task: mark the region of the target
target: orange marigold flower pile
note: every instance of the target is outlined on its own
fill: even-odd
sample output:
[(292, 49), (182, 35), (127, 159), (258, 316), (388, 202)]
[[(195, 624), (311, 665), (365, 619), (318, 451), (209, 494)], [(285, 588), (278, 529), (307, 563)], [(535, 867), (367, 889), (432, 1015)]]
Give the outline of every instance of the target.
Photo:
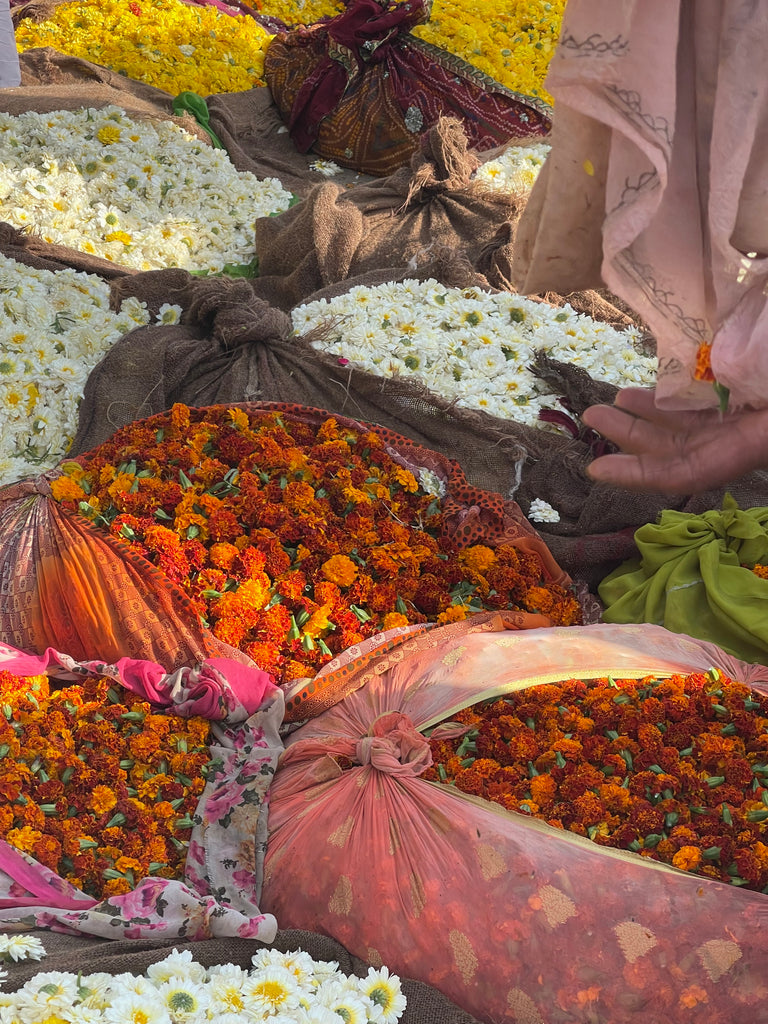
[(130, 891), (146, 876), (181, 879), (195, 811), (209, 765), (209, 723), (204, 719), (154, 713), (150, 705), (127, 691), (117, 692), (111, 679), (90, 677), (60, 689), (52, 689), (47, 676), (21, 677), (0, 669), (0, 836), (17, 849), (29, 854), (91, 896), (101, 898)]
[(454, 785), (459, 789), (588, 838), (601, 845), (629, 851), (723, 882), (768, 893), (768, 698), (714, 670), (666, 679), (569, 681), (553, 685), (541, 685), (461, 711), (454, 719), (466, 725), (466, 733), (456, 738), (440, 739), (439, 726), (430, 739), (434, 763), (423, 778)]
[(80, 463), (66, 463), (51, 487), (55, 498), (128, 544), (157, 567), (190, 598), (202, 620), (219, 639), (243, 651), (280, 682), (312, 675), (334, 655), (385, 629), (412, 623), (457, 621), (478, 610), (510, 608), (546, 614), (556, 624), (569, 625), (580, 621), (580, 606), (570, 591), (542, 579), (539, 559), (505, 544), (493, 549), (478, 545), (461, 550), (444, 533), (440, 498), (424, 490), (412, 472), (395, 460), (378, 434), (341, 425), (332, 417), (314, 424), (293, 416), (220, 407), (200, 410), (176, 404), (171, 412), (124, 427)]

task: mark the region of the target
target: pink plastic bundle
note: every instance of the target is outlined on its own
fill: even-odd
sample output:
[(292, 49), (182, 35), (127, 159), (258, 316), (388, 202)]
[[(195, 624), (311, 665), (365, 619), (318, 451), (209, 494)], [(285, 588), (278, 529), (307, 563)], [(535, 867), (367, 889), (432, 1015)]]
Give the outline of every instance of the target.
[(673, 634), (654, 626), (607, 626), (507, 632), (502, 614), (487, 614), (416, 637), (366, 667), (379, 677), (294, 733), (288, 742), (270, 794), (270, 829), (262, 903), (285, 927), (313, 929), (329, 934), (361, 957), (433, 985), (481, 1020), (544, 1024), (592, 1021), (706, 1021), (720, 1024), (768, 1022), (768, 979), (765, 968), (768, 897), (596, 844), (420, 776), (432, 761), (423, 730), (480, 701), (538, 684), (572, 678), (641, 677), (716, 668), (768, 694), (768, 669), (741, 664), (713, 645)]

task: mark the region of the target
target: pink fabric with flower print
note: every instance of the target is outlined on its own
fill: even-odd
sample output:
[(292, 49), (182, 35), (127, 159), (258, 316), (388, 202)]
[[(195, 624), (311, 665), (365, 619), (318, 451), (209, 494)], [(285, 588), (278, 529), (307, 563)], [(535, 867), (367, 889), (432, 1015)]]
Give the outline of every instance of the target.
[(199, 716), (212, 720), (244, 721), (277, 689), (269, 674), (255, 667), (240, 664), (231, 659), (219, 657), (211, 658), (192, 668), (185, 667), (169, 674), (158, 663), (131, 658), (122, 658), (110, 665), (95, 661), (78, 661), (50, 647), (41, 655), (28, 654), (0, 642), (0, 668), (21, 676), (45, 674), (55, 677), (72, 679), (94, 673), (111, 678), (132, 692), (161, 707), (173, 707), (175, 712), (185, 717)]
[(49, 647), (43, 656), (28, 655), (0, 643), (0, 669), (21, 677), (46, 673), (69, 681), (89, 675), (105, 676), (156, 703), (189, 717), (208, 714), (212, 721), (209, 754), (216, 771), (208, 776), (194, 815), (182, 880), (146, 876), (132, 891), (97, 901), (27, 854), (0, 840), (0, 929), (52, 928), (57, 931), (116, 939), (241, 937), (271, 942), (278, 927), (274, 917), (259, 910), (267, 827), (268, 793), (282, 747), (279, 730), (284, 714), (284, 695), (264, 672), (221, 658), (167, 675), (158, 664), (126, 658), (111, 666), (98, 662), (81, 663)]

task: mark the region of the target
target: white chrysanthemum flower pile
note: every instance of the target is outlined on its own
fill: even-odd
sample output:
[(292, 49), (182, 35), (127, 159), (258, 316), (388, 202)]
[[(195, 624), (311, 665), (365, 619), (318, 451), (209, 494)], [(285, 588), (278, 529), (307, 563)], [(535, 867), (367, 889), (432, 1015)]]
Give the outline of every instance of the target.
[(99, 277), (66, 269), (54, 273), (25, 266), (0, 255), (0, 405), (4, 411), (0, 425), (0, 486), (53, 467), (67, 452), (76, 433), (78, 408), (89, 372), (123, 334), (150, 321), (144, 304), (133, 298), (125, 300), (118, 314), (109, 309), (109, 286)]
[(53, 1019), (85, 1024), (198, 1024), (212, 1020), (220, 1024), (257, 1024), (263, 1020), (273, 1024), (361, 1024), (396, 1024), (407, 1005), (397, 976), (389, 974), (387, 968), (370, 968), (365, 979), (340, 973), (336, 962), (314, 961), (306, 952), (262, 950), (252, 958), (252, 971), (228, 963), (207, 969), (193, 960), (190, 951), (174, 951), (162, 961), (149, 967), (145, 976), (96, 974), (80, 975), (57, 972), (39, 973), (15, 993), (0, 993), (0, 1022), (22, 1021), (26, 1024), (42, 1024)]
[(225, 150), (212, 148), (171, 122), (134, 121), (118, 107), (47, 113), (27, 112), (17, 116), (0, 113), (0, 218), (17, 227), (30, 227), (45, 240), (106, 258), (124, 266), (144, 270), (175, 266), (216, 273), (227, 264), (247, 264), (254, 258), (254, 224), (257, 218), (288, 209), (292, 197), (275, 178), (261, 180), (251, 173), (237, 172)]
[(643, 386), (655, 383), (657, 360), (639, 353), (635, 346), (642, 334), (632, 327), (621, 331), (569, 308), (557, 308), (515, 294), (445, 288), (434, 280), (408, 280), (366, 288), (358, 285), (342, 296), (298, 306), (291, 314), (297, 335), (326, 326), (327, 336), (312, 342), (315, 348), (338, 356), (341, 365), (351, 364), (382, 377), (414, 377), (436, 393), (463, 406), (532, 426), (542, 426), (537, 417), (543, 409), (560, 409), (557, 395), (529, 370), (538, 349), (587, 371), (592, 377), (621, 386)]
[(535, 143), (523, 145), (511, 144), (498, 156), (482, 164), (475, 173), (474, 177), (495, 189), (515, 193), (530, 191), (542, 167), (551, 147), (546, 143)]
[(536, 498), (531, 501), (528, 515), (528, 519), (533, 522), (546, 523), (556, 523), (560, 521), (560, 514), (551, 504), (542, 499)]
[(333, 177), (341, 172), (341, 167), (333, 161), (321, 158), (318, 158), (309, 164), (310, 169), (327, 177)]

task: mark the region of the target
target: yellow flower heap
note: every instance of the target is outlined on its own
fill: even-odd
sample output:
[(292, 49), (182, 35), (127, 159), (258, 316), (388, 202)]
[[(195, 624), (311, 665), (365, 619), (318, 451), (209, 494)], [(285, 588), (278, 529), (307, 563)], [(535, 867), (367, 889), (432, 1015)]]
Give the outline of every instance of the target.
[(61, 52), (88, 60), (172, 93), (191, 91), (204, 95), (216, 93), (244, 91), (263, 83), (264, 53), (272, 36), (249, 16), (229, 16), (212, 7), (190, 7), (178, 0), (134, 0), (130, 3), (104, 0), (98, 4), (70, 3), (59, 6), (51, 18), (39, 24), (27, 19), (22, 20), (16, 30), (17, 47), (22, 52), (30, 48), (49, 46)]
[[(272, 37), (249, 16), (228, 16), (211, 7), (189, 7), (177, 0), (135, 0), (129, 3), (108, 0), (100, 4), (76, 3), (60, 5), (50, 19), (39, 25), (25, 19), (16, 30), (19, 50), (48, 45), (64, 53), (82, 57), (173, 93), (188, 89), (203, 94), (242, 91), (262, 84), (264, 51)], [(413, 34), (463, 59), (511, 90), (552, 102), (543, 84), (559, 33), (566, 0), (484, 0), (481, 8), (471, 0), (434, 0), (430, 23), (416, 27)], [(256, 0), (251, 4), (258, 13), (282, 20), (286, 25), (309, 24), (344, 12), (343, 0)]]

